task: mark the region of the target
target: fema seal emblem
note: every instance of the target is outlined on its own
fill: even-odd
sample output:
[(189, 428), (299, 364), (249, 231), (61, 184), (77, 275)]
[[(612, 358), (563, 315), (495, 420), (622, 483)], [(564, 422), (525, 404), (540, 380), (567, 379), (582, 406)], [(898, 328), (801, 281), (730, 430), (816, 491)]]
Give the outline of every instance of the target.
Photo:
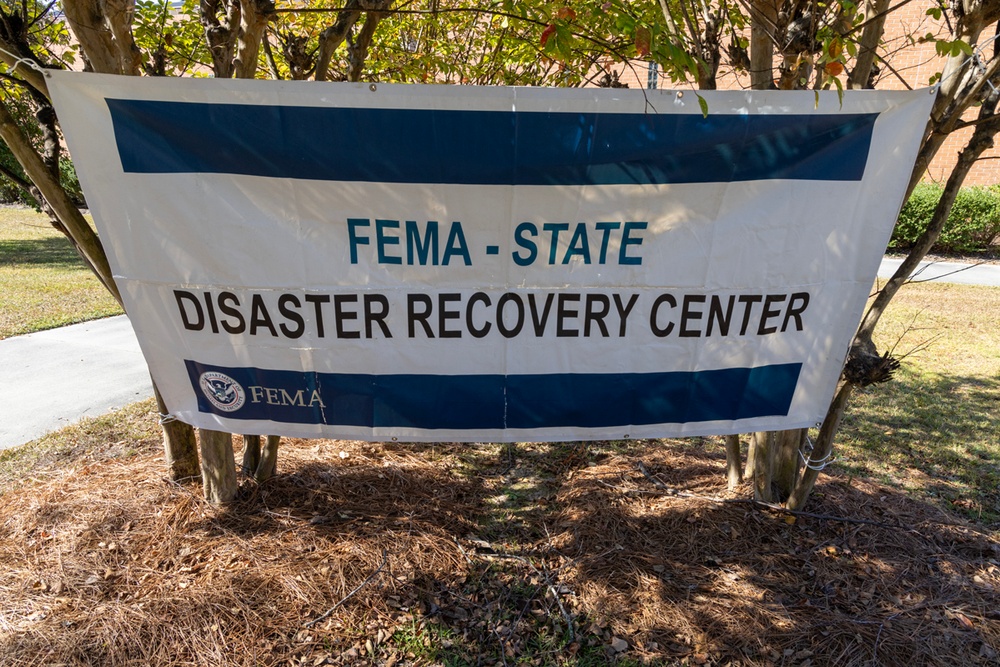
[(244, 405), (246, 397), (243, 387), (232, 378), (222, 373), (210, 371), (202, 374), (199, 379), (199, 384), (205, 396), (214, 407), (225, 412), (233, 412), (239, 409)]

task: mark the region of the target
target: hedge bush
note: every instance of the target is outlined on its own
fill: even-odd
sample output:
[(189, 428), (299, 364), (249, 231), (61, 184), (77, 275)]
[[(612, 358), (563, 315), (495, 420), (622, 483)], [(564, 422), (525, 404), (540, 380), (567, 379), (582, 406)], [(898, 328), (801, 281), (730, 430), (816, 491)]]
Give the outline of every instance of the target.
[[(933, 246), (932, 251), (946, 253), (967, 253), (988, 250), (1000, 234), (1000, 185), (987, 187), (968, 187), (960, 190), (938, 242)], [(920, 183), (902, 209), (890, 242), (890, 248), (907, 249), (913, 246), (930, 221), (944, 188), (936, 184)]]

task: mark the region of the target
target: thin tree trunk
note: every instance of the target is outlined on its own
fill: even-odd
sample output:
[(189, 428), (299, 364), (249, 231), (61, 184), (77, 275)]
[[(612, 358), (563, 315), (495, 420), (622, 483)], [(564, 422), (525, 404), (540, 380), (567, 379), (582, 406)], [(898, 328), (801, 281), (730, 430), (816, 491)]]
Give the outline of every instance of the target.
[(772, 482), (782, 500), (790, 496), (798, 481), (801, 467), (800, 449), (805, 440), (806, 434), (806, 429), (795, 429), (775, 432), (775, 446)]
[(753, 479), (755, 468), (756, 470), (756, 454), (757, 456), (756, 442), (753, 434), (751, 432), (748, 444), (747, 456), (743, 472), (743, 479)]
[(241, 469), (243, 474), (248, 477), (253, 476), (256, 472), (260, 463), (261, 453), (261, 444), (259, 435), (243, 435), (244, 447)]
[(750, 66), (751, 88), (757, 90), (766, 90), (774, 87), (773, 78), (773, 65), (774, 47), (773, 36), (776, 29), (777, 13), (776, 0), (758, 0), (752, 4), (751, 13)]
[[(373, 11), (369, 11), (355, 43), (349, 46), (349, 69), (348, 80), (352, 82), (360, 81), (363, 67), (367, 57), (368, 50), (373, 40), (376, 29), (382, 18), (383, 14)], [(389, 3), (379, 3), (387, 6)]]
[(121, 296), (116, 285), (104, 250), (96, 234), (73, 203), (59, 181), (49, 170), (18, 126), (5, 105), (0, 101), (0, 136), (14, 155), (27, 176), (35, 185), (67, 232), (70, 239), (79, 250), (91, 269), (118, 302), (122, 304)]
[(731, 491), (741, 484), (743, 480), (741, 462), (740, 441), (739, 434), (726, 435), (725, 443), (727, 459), (727, 473), (728, 489)]
[(258, 67), (258, 57), (266, 26), (273, 15), (274, 5), (271, 0), (242, 0), (241, 23), (237, 43), (234, 67), (234, 74), (236, 78), (254, 78)]
[(319, 49), (316, 62), (315, 81), (322, 81), (328, 78), (329, 66), (335, 51), (344, 42), (348, 33), (360, 17), (361, 13), (359, 0), (348, 0), (343, 10), (339, 11), (337, 20), (333, 25), (322, 32), (319, 41)]
[(755, 499), (762, 502), (772, 502), (773, 496), (771, 488), (771, 483), (773, 474), (774, 452), (774, 432), (755, 432), (753, 436), (754, 460), (753, 483)]
[(201, 456), (201, 464), (204, 498), (215, 505), (230, 502), (235, 499), (237, 487), (235, 464), (231, 434), (205, 429), (199, 429)]
[(809, 459), (809, 463), (788, 500), (786, 504), (787, 508), (793, 510), (799, 510), (805, 505), (813, 489), (821, 468), (825, 465), (832, 450), (833, 440), (839, 428), (840, 421), (846, 408), (853, 387), (851, 383), (843, 382), (839, 388), (829, 408)]
[(193, 427), (183, 422), (168, 417), (169, 411), (154, 381), (153, 386), (156, 401), (161, 419), (161, 425), (163, 436), (164, 455), (170, 479), (175, 482), (198, 479), (201, 475), (200, 470), (197, 443)]
[(276, 465), (280, 440), (280, 436), (274, 436), (268, 435), (265, 441), (257, 471), (254, 476), (255, 480), (259, 483), (263, 482), (273, 477), (276, 472)]
[(885, 22), (888, 14), (883, 14), (888, 8), (890, 0), (869, 0), (866, 4), (866, 17), (872, 17), (863, 30), (857, 45), (858, 51), (855, 66), (848, 81), (848, 87), (852, 89), (868, 88), (871, 80), (873, 67), (876, 56), (876, 50), (882, 38)]

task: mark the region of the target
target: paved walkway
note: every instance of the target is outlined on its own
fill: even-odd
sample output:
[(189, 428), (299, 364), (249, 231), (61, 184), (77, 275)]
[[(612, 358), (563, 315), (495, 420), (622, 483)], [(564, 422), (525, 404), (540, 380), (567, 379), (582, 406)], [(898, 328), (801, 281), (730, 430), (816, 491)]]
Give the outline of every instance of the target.
[[(925, 261), (920, 264), (917, 270), (911, 276), (911, 280), (921, 282), (931, 280), (940, 282), (994, 286), (1000, 286), (1000, 264), (967, 264), (952, 262), (939, 262)], [(879, 278), (890, 278), (901, 263), (903, 259), (883, 258), (878, 274)]]
[[(146, 367), (127, 317), (120, 316), (7, 339), (0, 343), (0, 450), (30, 441), (87, 416), (95, 416), (153, 395)], [(916, 279), (958, 283), (1000, 286), (1000, 265), (984, 265), (972, 266), (947, 262), (924, 262)], [(887, 258), (882, 262), (879, 277), (889, 278), (901, 261)]]
[(0, 449), (16, 446), (89, 416), (98, 416), (110, 410), (152, 396), (152, 386), (147, 369), (128, 319), (124, 315), (0, 340)]

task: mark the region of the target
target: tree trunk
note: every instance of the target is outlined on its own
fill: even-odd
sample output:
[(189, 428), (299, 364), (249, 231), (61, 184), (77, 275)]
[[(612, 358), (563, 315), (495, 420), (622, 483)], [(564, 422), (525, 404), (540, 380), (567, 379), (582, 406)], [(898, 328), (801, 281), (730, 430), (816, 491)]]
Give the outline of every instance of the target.
[(221, 504), (229, 502), (235, 499), (237, 487), (234, 452), (232, 446), (232, 434), (204, 429), (199, 429), (201, 456), (201, 466), (204, 497), (213, 504)]
[(863, 30), (857, 46), (858, 50), (855, 66), (848, 81), (848, 88), (853, 89), (868, 88), (872, 77), (873, 66), (876, 58), (876, 50), (881, 40), (887, 15), (883, 13), (889, 8), (889, 0), (868, 0), (865, 7), (865, 14), (869, 21)]
[(61, 3), (64, 14), (74, 35), (79, 42), (86, 61), (96, 73), (121, 74), (121, 62), (116, 53), (111, 32), (105, 22), (100, 0), (77, 0)]
[(743, 480), (741, 465), (740, 440), (739, 434), (726, 435), (725, 441), (727, 460), (727, 473), (728, 489), (731, 491), (741, 484)]
[(777, 7), (777, 0), (758, 0), (753, 2), (750, 14), (751, 18), (750, 63), (751, 88), (757, 90), (765, 90), (774, 88), (773, 78), (773, 66), (774, 44), (772, 35), (775, 33), (778, 14)]
[(273, 15), (274, 5), (273, 0), (241, 0), (242, 12), (234, 65), (234, 74), (236, 78), (254, 78), (258, 65), (258, 56), (261, 44), (267, 24)]
[(749, 438), (747, 456), (743, 472), (743, 479), (753, 479), (755, 468), (756, 470), (756, 458), (757, 452), (756, 445), (756, 441), (752, 433)]
[(255, 474), (259, 466), (261, 454), (260, 440), (260, 436), (256, 435), (243, 435), (244, 447), (241, 469), (243, 475), (249, 477)]
[[(348, 80), (352, 82), (360, 81), (362, 70), (364, 64), (377, 27), (383, 16), (380, 12), (369, 11), (356, 41), (349, 46), (349, 69)], [(380, 6), (389, 6), (387, 2), (379, 2)]]
[(756, 500), (769, 503), (773, 501), (773, 496), (771, 486), (773, 471), (775, 444), (774, 432), (754, 432), (753, 437), (754, 461), (753, 479), (754, 495)]
[(231, 78), (234, 71), (234, 61), (241, 17), (241, 5), (239, 0), (200, 0), (200, 16), (212, 60), (212, 69), (216, 78)]
[(853, 387), (851, 383), (843, 382), (839, 388), (829, 408), (809, 459), (809, 464), (794, 489), (786, 504), (787, 509), (798, 510), (804, 507), (813, 489), (821, 468), (825, 465), (832, 450), (833, 440), (846, 407)]
[(266, 439), (258, 466), (254, 478), (259, 483), (263, 482), (273, 477), (276, 472), (276, 465), (280, 440), (280, 436), (273, 436), (269, 435)]
[(176, 482), (200, 478), (199, 460), (194, 428), (185, 423), (169, 417), (169, 411), (154, 381), (153, 387), (159, 413), (161, 417), (161, 425), (163, 436), (164, 455), (170, 479)]
[(780, 500), (787, 499), (792, 493), (798, 481), (801, 465), (800, 450), (805, 441), (807, 429), (795, 429), (775, 432), (775, 444), (774, 461), (772, 469), (772, 483), (778, 494)]
[(348, 33), (360, 17), (361, 13), (359, 0), (348, 0), (344, 8), (338, 14), (337, 20), (333, 25), (322, 32), (319, 41), (319, 49), (316, 62), (315, 81), (327, 80), (329, 67), (333, 54), (345, 40)]

